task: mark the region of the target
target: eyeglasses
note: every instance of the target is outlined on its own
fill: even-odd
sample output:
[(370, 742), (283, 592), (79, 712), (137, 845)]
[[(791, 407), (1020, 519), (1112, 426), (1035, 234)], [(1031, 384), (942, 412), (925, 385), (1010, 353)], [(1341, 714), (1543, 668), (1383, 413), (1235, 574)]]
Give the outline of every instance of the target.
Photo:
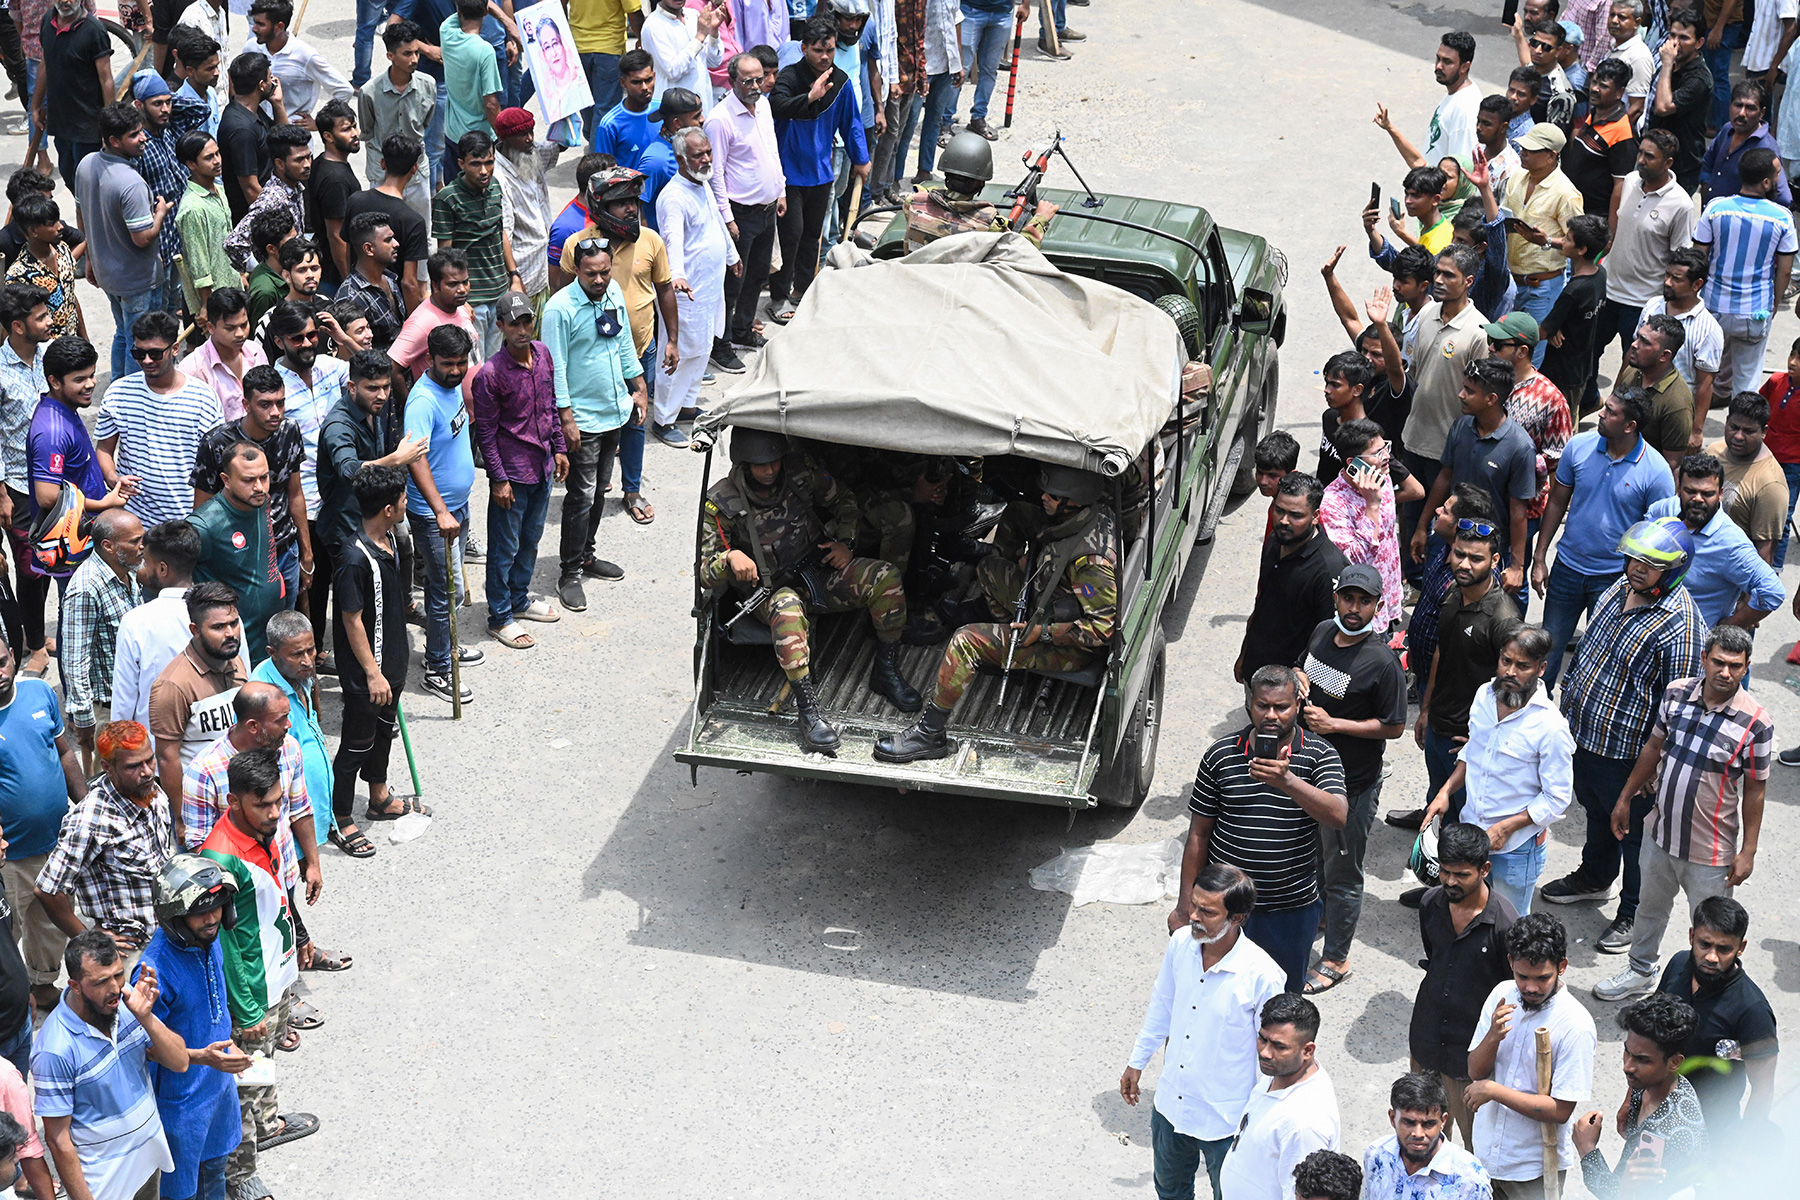
[(132, 358), (148, 361), (159, 361), (170, 352), (171, 347), (151, 347), (139, 345), (134, 345), (132, 352)]
[(1490, 340), (1489, 344), (1490, 349), (1497, 350), (1516, 348), (1524, 344), (1520, 342), (1511, 340)]
[(1496, 532), (1497, 526), (1491, 523), (1466, 518), (1458, 519), (1456, 528), (1459, 533), (1472, 533), (1478, 537), (1492, 537)]
[(1553, 52), (1558, 48), (1556, 44), (1552, 43), (1533, 40), (1529, 44), (1531, 49), (1547, 53)]

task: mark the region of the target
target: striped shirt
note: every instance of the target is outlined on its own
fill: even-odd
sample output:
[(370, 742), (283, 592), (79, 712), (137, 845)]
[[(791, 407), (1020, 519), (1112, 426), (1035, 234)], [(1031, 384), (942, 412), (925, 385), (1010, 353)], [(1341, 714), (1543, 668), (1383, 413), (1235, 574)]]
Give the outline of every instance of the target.
[(123, 581), (98, 553), (90, 555), (73, 573), (65, 593), (59, 625), (60, 667), (71, 724), (84, 729), (94, 726), (93, 706), (96, 696), (108, 702), (112, 694), (117, 637), (125, 614), (145, 601), (135, 573), (128, 571)]
[(71, 1134), (90, 1193), (101, 1197), (129, 1196), (157, 1171), (173, 1167), (146, 1064), (152, 1043), (148, 1033), (124, 1004), (119, 1005), (110, 1036), (76, 1015), (65, 1000), (52, 1011), (35, 1037), (30, 1061), (38, 1117), (71, 1117)]
[(189, 476), (202, 435), (224, 421), (219, 402), (212, 388), (199, 376), (185, 375), (182, 386), (170, 394), (156, 394), (140, 371), (109, 383), (95, 425), (96, 441), (117, 436), (116, 467), (119, 474), (139, 476), (140, 488), (125, 506), (148, 526), (185, 519), (193, 509)]
[(504, 205), (502, 187), (497, 179), (491, 180), (485, 193), (477, 194), (468, 185), (465, 177), (460, 173), (434, 195), (431, 228), (434, 237), (464, 251), (469, 259), (470, 289), (468, 299), (471, 304), (485, 304), (495, 300), (506, 291), (509, 278), (503, 252)]
[[(223, 821), (228, 807), (228, 766), (237, 751), (229, 731), (185, 765), (180, 809), (187, 845), (181, 848), (183, 852), (197, 850), (216, 826)], [(283, 818), (272, 840), (280, 866), (281, 885), (291, 891), (299, 882), (298, 852), (291, 827), (294, 822), (314, 815), (305, 775), (303, 753), (293, 733), (286, 735), (279, 754), (279, 768), (284, 800)]]
[(1626, 611), (1629, 583), (1622, 577), (1598, 599), (1562, 690), (1561, 705), (1579, 748), (1596, 755), (1626, 762), (1634, 762), (1656, 719), (1656, 705), (1673, 681), (1698, 674), (1706, 627), (1685, 587), (1679, 587), (1653, 603)]
[(1645, 821), (1645, 832), (1657, 846), (1677, 858), (1704, 865), (1727, 866), (1738, 848), (1741, 810), (1740, 781), (1745, 775), (1761, 781), (1769, 778), (1774, 730), (1768, 712), (1741, 686), (1729, 700), (1715, 708), (1705, 704), (1703, 676), (1678, 680), (1665, 690), (1651, 732), (1665, 740), (1655, 805)]
[(1640, 323), (1655, 315), (1666, 315), (1681, 323), (1686, 339), (1673, 360), (1674, 368), (1691, 387), (1697, 387), (1697, 372), (1716, 374), (1721, 363), (1724, 347), (1724, 335), (1719, 323), (1703, 304), (1697, 303), (1685, 313), (1671, 312), (1661, 294), (1649, 299), (1643, 306)]
[(1771, 201), (1739, 195), (1717, 198), (1708, 205), (1693, 229), (1693, 243), (1711, 250), (1713, 266), (1700, 294), (1703, 303), (1715, 316), (1769, 314), (1774, 310), (1773, 281), (1777, 254), (1793, 254), (1800, 245), (1790, 212)]
[[(1214, 821), (1209, 843), (1210, 859), (1242, 867), (1256, 884), (1258, 911), (1283, 911), (1307, 906), (1319, 900), (1318, 873), (1320, 842), (1318, 822), (1291, 797), (1249, 774), (1255, 730), (1249, 727), (1214, 743), (1201, 759), (1190, 799), (1190, 813)], [(1290, 771), (1300, 780), (1338, 797), (1347, 794), (1340, 756), (1325, 738), (1299, 729), (1291, 748)]]
[(292, 369), (285, 356), (274, 363), (286, 389), (286, 420), (298, 426), (305, 449), (305, 461), (301, 472), (302, 488), (309, 521), (317, 517), (320, 501), (317, 479), (318, 438), (326, 416), (345, 394), (348, 386), (348, 364), (338, 358), (321, 355), (315, 359), (310, 372), (312, 379), (311, 385)]
[(1747, 72), (1756, 73), (1766, 72), (1775, 65), (1777, 52), (1781, 45), (1785, 22), (1800, 16), (1800, 5), (1794, 0), (1756, 0), (1751, 27), (1743, 54), (1743, 67)]

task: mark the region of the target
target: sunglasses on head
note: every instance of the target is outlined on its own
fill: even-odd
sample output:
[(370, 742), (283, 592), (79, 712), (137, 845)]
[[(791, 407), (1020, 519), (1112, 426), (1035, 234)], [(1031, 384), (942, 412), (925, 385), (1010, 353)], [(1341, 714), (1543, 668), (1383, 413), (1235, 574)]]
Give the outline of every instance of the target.
[(1472, 533), (1478, 537), (1489, 537), (1495, 534), (1497, 526), (1491, 523), (1467, 518), (1462, 518), (1457, 521), (1456, 529), (1460, 533)]
[(139, 345), (134, 345), (132, 352), (132, 358), (148, 361), (159, 361), (170, 352), (171, 347), (151, 347)]

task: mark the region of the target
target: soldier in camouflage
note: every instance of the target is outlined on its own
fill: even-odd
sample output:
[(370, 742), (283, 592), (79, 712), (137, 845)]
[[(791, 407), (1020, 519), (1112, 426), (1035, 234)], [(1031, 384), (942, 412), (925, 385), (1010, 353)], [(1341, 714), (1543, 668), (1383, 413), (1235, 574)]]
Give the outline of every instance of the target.
[[(994, 174), (992, 151), (985, 137), (966, 130), (954, 136), (940, 155), (939, 163), (945, 177), (943, 187), (920, 185), (908, 197), (902, 211), (906, 226), (906, 249), (910, 252), (944, 236), (966, 232), (996, 232), (1008, 229), (1008, 222), (996, 206), (979, 198), (981, 190)], [(1055, 205), (1040, 201), (1021, 233), (1040, 246), (1044, 230), (1056, 210)]]
[[(981, 664), (1005, 668), (1010, 650), (1013, 669), (1068, 672), (1082, 668), (1106, 651), (1118, 616), (1116, 530), (1113, 516), (1100, 502), (1104, 483), (1097, 473), (1045, 464), (1040, 477), (1042, 507), (1050, 523), (1028, 548), (1023, 565), (998, 555), (982, 560), (977, 573), (983, 594), (998, 622), (963, 625), (952, 638), (938, 670), (934, 696), (919, 720), (903, 732), (878, 738), (873, 753), (879, 761), (899, 763), (946, 756), (950, 750), (946, 731), (949, 717)], [(1021, 593), (1026, 601), (1024, 619), (1018, 621)]]
[[(801, 745), (808, 750), (832, 754), (841, 742), (838, 733), (820, 712), (818, 693), (809, 672), (808, 613), (867, 608), (879, 642), (868, 686), (904, 712), (918, 712), (923, 700), (899, 673), (895, 657), (908, 612), (900, 574), (888, 561), (853, 557), (849, 546), (859, 518), (853, 496), (806, 456), (792, 450), (783, 435), (737, 428), (730, 439), (731, 473), (708, 491), (704, 509), (699, 575), (703, 586), (732, 589), (740, 601), (759, 600), (751, 612), (770, 626), (777, 658), (794, 691)], [(829, 526), (820, 520), (819, 509), (831, 513)]]

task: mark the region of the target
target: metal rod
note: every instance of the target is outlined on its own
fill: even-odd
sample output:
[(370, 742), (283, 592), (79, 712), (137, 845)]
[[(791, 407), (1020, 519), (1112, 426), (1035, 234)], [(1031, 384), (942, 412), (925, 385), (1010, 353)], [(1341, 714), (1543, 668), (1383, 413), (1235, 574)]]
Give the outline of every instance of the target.
[[(1017, 15), (1011, 53), (1011, 60), (1005, 106), (1003, 128), (1011, 128), (1013, 121), (1014, 103), (1025, 15)], [(926, 130), (925, 134), (934, 138), (938, 135), (935, 131)]]

